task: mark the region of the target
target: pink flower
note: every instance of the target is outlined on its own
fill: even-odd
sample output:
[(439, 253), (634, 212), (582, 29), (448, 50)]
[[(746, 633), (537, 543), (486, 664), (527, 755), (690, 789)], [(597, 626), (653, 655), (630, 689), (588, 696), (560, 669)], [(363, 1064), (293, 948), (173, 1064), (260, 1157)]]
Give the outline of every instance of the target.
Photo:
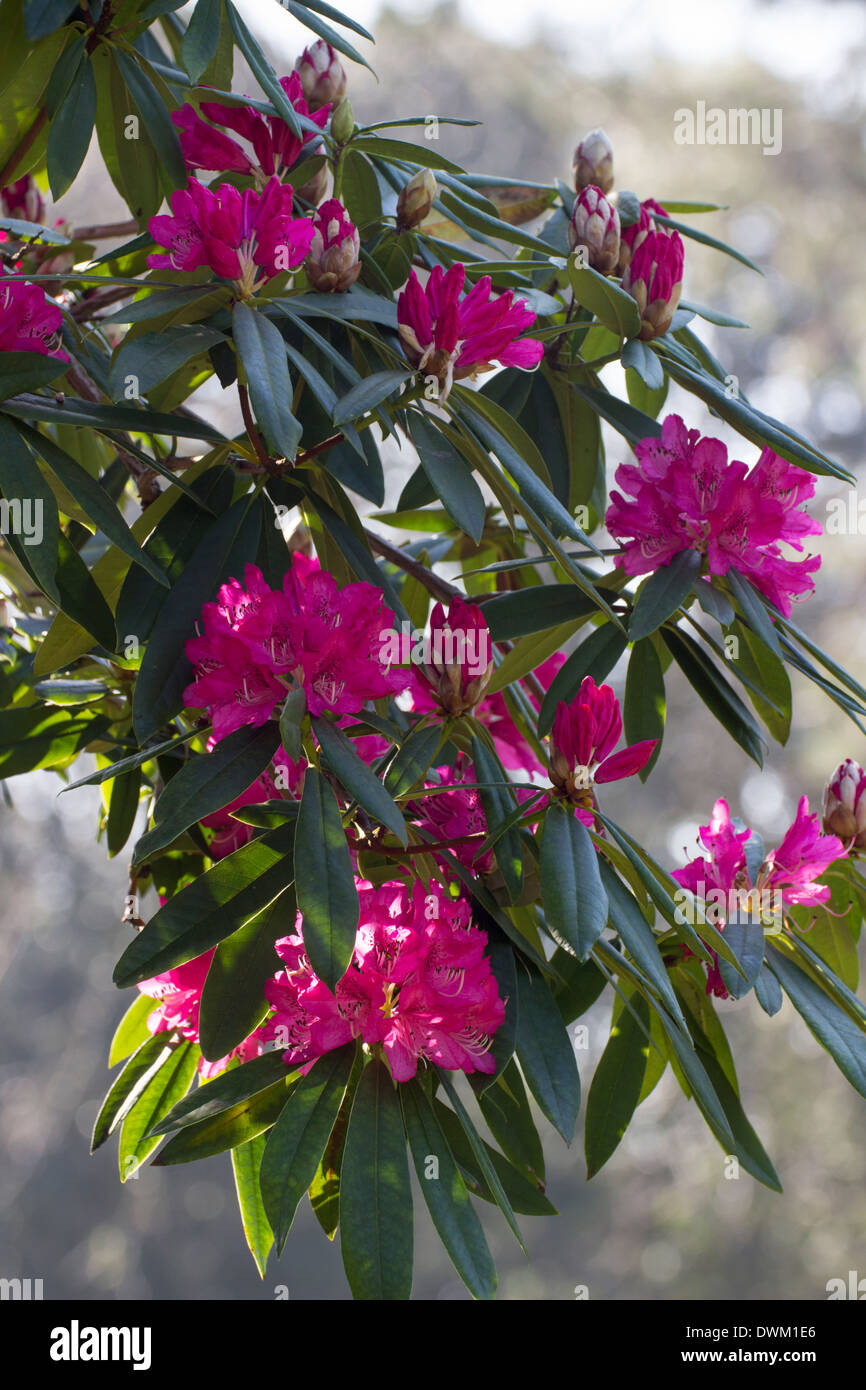
[(622, 286), (637, 302), (641, 320), (640, 338), (649, 341), (668, 332), (681, 295), (684, 258), (683, 242), (679, 234), (652, 230), (636, 242), (630, 261), (622, 275)]
[[(201, 117), (188, 102), (171, 116), (179, 132), (182, 153), (189, 169), (254, 174), (261, 183), (272, 174), (282, 179), (298, 160), (308, 143), (318, 138), (315, 133), (305, 130), (299, 139), (286, 122), (277, 116), (265, 116), (252, 107), (209, 101), (201, 103)], [(331, 107), (326, 106), (312, 114), (303, 95), (301, 78), (297, 72), (280, 78), (280, 84), (296, 112), (309, 119), (321, 129), (326, 125)], [(241, 145), (223, 132), (228, 128), (252, 146), (254, 159), (250, 157)]]
[(466, 602), (459, 596), (450, 601), (447, 616), (441, 603), (437, 602), (431, 614), (427, 662), (423, 672), (444, 712), (456, 716), (471, 712), (482, 698), (493, 673), (492, 649), (488, 625), (480, 607)]
[(575, 201), (568, 229), (568, 239), (571, 249), (585, 248), (589, 266), (605, 276), (611, 274), (617, 266), (620, 250), (620, 219), (617, 210), (607, 199), (599, 187), (588, 185), (582, 189)]
[(479, 790), (475, 787), (463, 785), (478, 781), (473, 765), (460, 755), (454, 767), (442, 766), (435, 769), (436, 781), (427, 781), (427, 788), (449, 787), (454, 790), (419, 797), (412, 809), (418, 824), (438, 840), (461, 840), (466, 842), (452, 846), (451, 852), (465, 867), (483, 875), (490, 873), (494, 866), (493, 850), (478, 858), (479, 849), (488, 828)]
[[(147, 1025), (151, 1034), (179, 1031), (184, 1039), (195, 1043), (199, 1041), (199, 1016), (202, 992), (216, 947), (200, 956), (138, 985), (139, 992), (158, 1001), (158, 1006), (148, 1016)], [(226, 1056), (216, 1061), (208, 1061), (203, 1057), (199, 1060), (198, 1071), (203, 1080), (209, 1080), (223, 1070), (231, 1059), (236, 1058), (246, 1061), (261, 1054), (263, 1047), (261, 1034), (258, 1028)]]
[(42, 289), (25, 281), (9, 280), (0, 271), (0, 351), (21, 351), (53, 356), (60, 361), (69, 362), (69, 356), (60, 346), (60, 335), (63, 319), (60, 309), (46, 297)]
[(318, 111), (327, 104), (336, 108), (346, 94), (347, 78), (345, 70), (334, 48), (321, 38), (305, 49), (296, 60), (295, 65), (310, 112)]
[(361, 914), (352, 962), (333, 992), (316, 977), (303, 950), (303, 921), (299, 914), (296, 933), (275, 943), (286, 968), (266, 985), (266, 995), (275, 1012), (264, 1028), (265, 1035), (286, 1049), (283, 1059), (291, 1066), (307, 1065), (326, 1052), (358, 1037), (370, 1046), (380, 1046), (396, 1082), (413, 1078), (421, 1059), (451, 1070), (494, 1072), (495, 1063), (489, 1052), (492, 1036), (504, 1021), (504, 1007), (486, 957), (487, 934), (472, 926), (467, 902), (451, 898), (439, 885), (416, 882), (411, 892), (404, 884), (394, 882), (376, 889), (360, 883)]
[(342, 203), (337, 198), (331, 198), (321, 205), (313, 218), (314, 233), (305, 267), (311, 286), (321, 292), (343, 292), (355, 282), (361, 270), (359, 233), (347, 215)]
[(439, 266), (434, 267), (423, 290), (414, 269), (398, 299), (397, 313), (399, 332), (407, 357), (418, 369), (436, 377), (443, 389), (440, 399), (446, 398), (454, 381), (489, 370), (494, 363), (528, 369), (535, 367), (544, 353), (541, 341), (517, 336), (535, 322), (535, 314), (524, 301), (515, 301), (512, 290), (491, 298), (491, 279), (485, 276), (461, 299), (466, 267), (457, 261), (445, 274)]
[(382, 632), (394, 629), (394, 614), (383, 604), (381, 591), (363, 581), (339, 588), (334, 577), (295, 552), (281, 590), (271, 590), (256, 567), (247, 565), (244, 589), (235, 578), (221, 588), (218, 603), (205, 605), (202, 614), (203, 634), (186, 643), (186, 654), (195, 667), (195, 679), (183, 694), (188, 706), (210, 709), (216, 742), (244, 724), (263, 725), (290, 688), (298, 685), (305, 690), (308, 711), (315, 717), (329, 709), (341, 714), (357, 713), (367, 701), (399, 692), (408, 683), (405, 673), (390, 670), (381, 657)]
[[(796, 817), (778, 848), (766, 854), (754, 880), (749, 868), (745, 846), (753, 832), (747, 828), (736, 830), (726, 800), (716, 801), (709, 824), (700, 828), (700, 839), (709, 857), (698, 856), (672, 872), (672, 877), (700, 901), (708, 918), (721, 930), (732, 915), (744, 910), (752, 917), (759, 913), (761, 921), (778, 920), (781, 904), (820, 904), (830, 898), (830, 887), (816, 881), (833, 861), (845, 855), (845, 845), (834, 835), (821, 835), (817, 814), (810, 814), (807, 796), (799, 801)], [(728, 997), (713, 951), (713, 966), (708, 968), (707, 993)]]
[(614, 183), (613, 160), (613, 147), (603, 128), (597, 128), (587, 133), (579, 143), (573, 156), (573, 168), (575, 188), (578, 192), (591, 185), (597, 186), (603, 194), (609, 192)]
[(161, 214), (150, 219), (149, 230), (155, 241), (167, 248), (166, 252), (149, 255), (148, 266), (189, 272), (206, 264), (219, 276), (235, 281), (242, 295), (251, 295), (259, 282), (259, 270), (263, 281), (300, 264), (308, 252), (314, 231), (309, 219), (292, 217), (293, 196), (291, 187), (272, 177), (260, 193), (250, 190), (241, 193), (228, 183), (211, 190), (192, 178), (185, 189), (175, 191), (171, 197), (172, 216)]
[(610, 685), (597, 687), (592, 677), (587, 675), (582, 682), (578, 696), (570, 705), (563, 701), (559, 703), (554, 720), (551, 741), (550, 776), (552, 784), (585, 811), (592, 805), (593, 786), (633, 776), (646, 765), (658, 741), (646, 740), (613, 753), (623, 728), (619, 704)]
[(837, 767), (824, 790), (822, 812), (823, 829), (828, 833), (836, 834), (845, 842), (851, 841), (854, 849), (866, 848), (866, 773), (860, 765), (848, 757)]
[(804, 536), (821, 533), (821, 526), (802, 510), (800, 504), (814, 494), (813, 476), (765, 449), (750, 474), (744, 463), (729, 459), (723, 442), (686, 429), (681, 418), (672, 414), (663, 421), (661, 436), (641, 440), (635, 449), (638, 464), (619, 466), (615, 480), (630, 498), (613, 489), (605, 523), (614, 539), (627, 542), (614, 562), (630, 575), (654, 571), (684, 549), (694, 549), (706, 556), (708, 573), (722, 576), (735, 566), (787, 616), (791, 611), (791, 597), (813, 591), (814, 582), (809, 575), (820, 567), (819, 556), (796, 561), (785, 557), (780, 547), (784, 543), (802, 552)]

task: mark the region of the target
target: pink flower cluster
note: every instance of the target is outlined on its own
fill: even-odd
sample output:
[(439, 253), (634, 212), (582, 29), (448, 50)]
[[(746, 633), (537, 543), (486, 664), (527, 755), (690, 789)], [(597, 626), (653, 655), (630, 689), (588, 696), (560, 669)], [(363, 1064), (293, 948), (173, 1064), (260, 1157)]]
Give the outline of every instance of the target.
[(745, 463), (728, 459), (724, 443), (687, 429), (679, 416), (669, 415), (663, 423), (661, 437), (648, 437), (636, 445), (637, 464), (620, 465), (615, 480), (629, 498), (613, 490), (605, 522), (613, 538), (626, 544), (614, 561), (630, 575), (647, 573), (669, 563), (682, 550), (693, 549), (705, 556), (709, 574), (725, 575), (732, 566), (752, 582), (784, 615), (791, 615), (791, 599), (813, 591), (812, 572), (821, 567), (819, 556), (794, 560), (784, 557), (782, 543), (802, 552), (804, 536), (821, 533), (820, 523), (811, 519), (800, 505), (814, 495), (814, 480), (809, 473), (765, 449), (750, 473)]
[[(818, 815), (810, 812), (807, 796), (799, 800), (796, 817), (777, 848), (766, 855), (753, 882), (748, 866), (745, 845), (752, 835), (751, 829), (736, 830), (725, 799), (716, 800), (709, 824), (700, 828), (700, 839), (709, 857), (698, 856), (671, 873), (674, 880), (700, 900), (706, 900), (711, 892), (715, 903), (739, 901), (753, 890), (789, 905), (819, 905), (830, 897), (830, 887), (818, 881), (829, 865), (846, 854), (845, 845), (834, 835), (822, 834)], [(719, 971), (717, 958), (713, 952), (714, 964), (708, 970), (707, 992), (728, 997)], [(715, 923), (723, 930), (724, 920)]]
[[(148, 1015), (147, 1024), (150, 1034), (178, 1031), (185, 1040), (197, 1043), (201, 999), (206, 977), (215, 952), (214, 947), (200, 956), (138, 985), (139, 992), (158, 1001), (157, 1007)], [(198, 1071), (203, 1080), (209, 1080), (225, 1069), (230, 1059), (249, 1060), (263, 1053), (262, 1033), (257, 1029), (226, 1056), (210, 1063), (203, 1057), (199, 1060)]]
[(242, 193), (226, 182), (213, 190), (191, 177), (186, 187), (171, 194), (172, 214), (157, 214), (147, 224), (154, 241), (167, 249), (148, 256), (148, 266), (188, 272), (206, 264), (218, 275), (234, 281), (244, 295), (255, 290), (259, 272), (264, 280), (300, 265), (308, 253), (315, 229), (309, 219), (293, 217), (293, 188), (272, 177), (261, 192), (248, 189)]
[(36, 285), (23, 281), (0, 278), (0, 351), (21, 351), (53, 356), (64, 362), (69, 362), (69, 356), (60, 346), (60, 332), (63, 320), (61, 310), (47, 298), (43, 290)]
[(485, 954), (487, 934), (471, 925), (468, 903), (451, 898), (441, 887), (416, 882), (411, 892), (403, 883), (389, 883), (377, 889), (360, 885), (360, 920), (352, 962), (333, 993), (313, 972), (304, 949), (302, 920), (299, 915), (296, 933), (275, 943), (286, 969), (266, 984), (266, 995), (275, 1012), (263, 1028), (264, 1035), (286, 1049), (283, 1058), (291, 1066), (307, 1065), (327, 1052), (359, 1037), (370, 1046), (380, 1045), (396, 1082), (414, 1077), (420, 1059), (449, 1070), (495, 1072), (495, 1062), (490, 1053), (491, 1039), (504, 1020), (504, 1006)]
[[(314, 131), (305, 130), (299, 139), (281, 117), (263, 115), (251, 106), (206, 101), (201, 103), (201, 117), (189, 102), (173, 113), (172, 119), (179, 132), (181, 149), (188, 168), (223, 172), (227, 171), (256, 175), (262, 182), (272, 174), (280, 178), (298, 161), (307, 144), (317, 138)], [(331, 107), (325, 104), (312, 115), (304, 97), (300, 73), (295, 71), (279, 79), (280, 84), (296, 112), (322, 129), (326, 125)], [(242, 145), (224, 133), (227, 128), (251, 145), (254, 158), (250, 157)]]
[(186, 654), (195, 667), (195, 678), (183, 694), (188, 706), (210, 710), (216, 742), (243, 725), (261, 726), (291, 687), (303, 687), (309, 712), (316, 717), (329, 710), (342, 714), (357, 713), (367, 701), (396, 693), (407, 685), (407, 673), (390, 669), (381, 658), (381, 631), (394, 628), (394, 614), (383, 604), (381, 591), (364, 581), (339, 588), (333, 576), (296, 552), (281, 590), (272, 590), (256, 565), (246, 566), (244, 587), (235, 578), (221, 587), (217, 602), (206, 604), (202, 613), (202, 634), (186, 642)]
[(512, 290), (492, 297), (490, 276), (483, 276), (470, 291), (461, 298), (465, 277), (465, 265), (456, 261), (445, 274), (440, 266), (435, 267), (423, 289), (414, 269), (398, 299), (397, 312), (399, 333), (408, 358), (420, 370), (436, 377), (443, 389), (441, 399), (446, 397), (454, 381), (488, 370), (496, 363), (527, 369), (535, 368), (543, 354), (543, 344), (537, 340), (518, 336), (534, 323), (536, 315), (522, 299), (515, 302)]

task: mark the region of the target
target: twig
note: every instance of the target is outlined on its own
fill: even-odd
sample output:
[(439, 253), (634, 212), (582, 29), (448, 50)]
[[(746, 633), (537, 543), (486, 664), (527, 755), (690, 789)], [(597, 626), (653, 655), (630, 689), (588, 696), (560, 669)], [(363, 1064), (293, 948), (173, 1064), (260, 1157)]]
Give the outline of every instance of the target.
[(464, 597), (456, 586), (436, 575), (421, 564), (365, 527), (364, 533), (372, 551), (392, 563), (413, 577), (434, 597), (441, 601), (450, 602), (454, 597)]
[(139, 231), (139, 223), (133, 219), (129, 219), (123, 222), (77, 226), (73, 227), (75, 239), (85, 241), (93, 241), (129, 235)]
[(253, 417), (250, 405), (248, 390), (245, 385), (238, 383), (238, 392), (241, 411), (245, 427), (251, 444), (265, 471), (272, 476), (279, 476), (280, 470), (269, 454)]

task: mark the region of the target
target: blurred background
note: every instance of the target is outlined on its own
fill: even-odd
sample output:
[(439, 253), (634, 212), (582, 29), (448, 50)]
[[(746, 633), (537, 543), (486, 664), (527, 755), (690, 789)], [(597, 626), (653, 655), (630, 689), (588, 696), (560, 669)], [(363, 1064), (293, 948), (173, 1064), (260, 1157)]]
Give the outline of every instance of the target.
[[(699, 325), (700, 334), (757, 406), (798, 428), (863, 479), (866, 282), (862, 272), (866, 129), (862, 76), (866, 54), (866, 8), (862, 4), (733, 0), (700, 7), (674, 0), (608, 0), (593, 13), (566, 0), (476, 0), (426, 7), (415, 1), (346, 0), (346, 8), (376, 33), (375, 77), (352, 66), (349, 92), (360, 123), (406, 115), (460, 115), (484, 122), (473, 129), (440, 126), (440, 151), (477, 171), (569, 181), (573, 148), (582, 133), (601, 124), (614, 144), (617, 185), (647, 197), (712, 201), (730, 209), (691, 220), (756, 260), (763, 276), (687, 240), (684, 297), (746, 319), (750, 332)], [(349, 1297), (339, 1255), (303, 1205), (282, 1259), (260, 1280), (242, 1241), (227, 1154), (185, 1168), (145, 1169), (122, 1188), (111, 1142), (90, 1159), (87, 1140), (109, 1077), (105, 1065), (110, 1037), (129, 1001), (111, 986), (111, 970), (129, 932), (120, 926), (127, 867), (93, 843), (99, 789), (83, 788), (57, 799), (60, 780), (38, 773), (10, 780), (0, 816), (0, 1276), (43, 1278), (45, 1298), (270, 1299), (281, 1284), (293, 1299)], [(505, 1299), (571, 1299), (582, 1285), (592, 1299), (823, 1299), (830, 1278), (866, 1275), (866, 1108), (788, 1005), (770, 1021), (752, 998), (718, 1005), (737, 1061), (744, 1106), (783, 1179), (784, 1195), (770, 1194), (746, 1176), (726, 1178), (723, 1154), (669, 1072), (639, 1112), (609, 1165), (587, 1185), (580, 1133), (568, 1150), (539, 1115), (556, 1218), (522, 1218), (528, 1262), (494, 1210), (482, 1210)], [(847, 754), (866, 763), (866, 740), (811, 684), (795, 682), (794, 732), (786, 749), (773, 745), (762, 773), (711, 723), (682, 680), (669, 676), (665, 753), (643, 790), (636, 782), (605, 788), (605, 805), (670, 868), (682, 864), (717, 796), (775, 844), (804, 792), (816, 806), (829, 771)], [(860, 526), (819, 540), (823, 561), (815, 597), (795, 612), (795, 620), (861, 680), (865, 680), (866, 505)], [(782, 110), (782, 151), (766, 156), (759, 145), (678, 145), (673, 112), (700, 102), (724, 108), (767, 107)], [(415, 1297), (438, 1300), (466, 1297), (418, 1199)], [(241, 6), (279, 73), (289, 71), (305, 33), (273, 0), (248, 0)], [(92, 149), (84, 179), (57, 208), (74, 223), (124, 215)], [(610, 1004), (601, 1002), (586, 1018), (589, 1047), (577, 1053), (585, 1093), (608, 1036)], [(666, 408), (731, 444), (736, 436), (673, 387)], [(825, 523), (842, 485), (820, 479), (811, 512)], [(202, 399), (218, 423), (234, 427), (230, 405), (209, 387)], [(406, 460), (390, 460), (390, 502), (407, 476)], [(609, 436), (610, 470), (628, 455), (622, 439)], [(235, 89), (254, 92), (250, 74), (236, 71)], [(733, 454), (752, 464), (757, 451), (742, 442)]]

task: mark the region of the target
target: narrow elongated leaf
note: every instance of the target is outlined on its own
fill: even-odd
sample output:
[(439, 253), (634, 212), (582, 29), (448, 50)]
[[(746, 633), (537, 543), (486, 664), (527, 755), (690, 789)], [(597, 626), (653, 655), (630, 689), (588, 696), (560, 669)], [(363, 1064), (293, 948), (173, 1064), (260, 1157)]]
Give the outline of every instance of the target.
[(607, 893), (610, 910), (611, 924), (616, 930), (632, 958), (652, 983), (675, 1020), (684, 1030), (685, 1021), (651, 927), (644, 916), (636, 900), (603, 857), (600, 866), (601, 876)]
[(862, 1096), (866, 1096), (866, 1030), (839, 1007), (810, 976), (776, 947), (769, 946), (766, 963), (817, 1040), (830, 1054), (845, 1077)]
[(679, 609), (693, 589), (701, 568), (702, 556), (695, 550), (683, 550), (667, 564), (660, 567), (642, 585), (629, 622), (629, 639), (634, 643), (648, 636)]
[(636, 301), (616, 284), (588, 266), (580, 266), (572, 256), (568, 259), (568, 275), (577, 303), (587, 308), (606, 326), (621, 338), (636, 338), (640, 331), (640, 317)]
[(410, 1297), (412, 1281), (413, 1239), (412, 1199), (400, 1099), (384, 1063), (374, 1059), (366, 1066), (360, 1078), (351, 1111), (341, 1171), (340, 1200), (341, 1247), (345, 1271), (354, 1297), (360, 1300), (406, 1300)]
[(260, 913), (218, 945), (209, 969), (202, 992), (199, 1019), (199, 1040), (203, 1055), (209, 1061), (219, 1060), (246, 1039), (267, 1015), (270, 1008), (264, 992), (265, 982), (274, 975), (279, 963), (275, 950), (275, 941), (294, 932), (296, 921), (296, 902), (293, 887), (289, 884), (281, 894)]
[(650, 1050), (648, 1039), (650, 1012), (648, 1000), (636, 990), (628, 999), (633, 1011), (623, 1008), (612, 1028), (610, 1037), (594, 1074), (587, 1101), (585, 1128), (585, 1149), (588, 1179), (595, 1175), (608, 1160), (622, 1138), (639, 1101)]
[(671, 653), (695, 691), (731, 736), (759, 766), (763, 766), (763, 750), (760, 734), (749, 712), (725, 678), (707, 658), (700, 647), (682, 632), (664, 629), (663, 638)]
[(351, 1044), (326, 1054), (301, 1078), (267, 1139), (260, 1174), (261, 1192), (265, 1210), (274, 1233), (278, 1256), (282, 1253), (298, 1204), (312, 1182), (342, 1104), (355, 1056), (355, 1045)]
[[(515, 1213), (529, 1215), (556, 1215), (556, 1210), (545, 1195), (541, 1187), (511, 1165), (505, 1156), (482, 1139), (484, 1150)], [(455, 1112), (435, 1098), (433, 1105), (435, 1115), (444, 1133), (453, 1157), (458, 1164), (472, 1192), (483, 1200), (494, 1202), (495, 1198), (484, 1176), (481, 1165)]]
[(472, 474), (471, 467), (441, 432), (435, 428), (425, 415), (413, 411), (410, 427), (411, 438), (418, 452), (422, 467), (449, 514), (456, 524), (477, 543), (481, 537), (485, 516), (485, 504), (483, 495)]
[(393, 798), (400, 797), (413, 789), (421, 781), (436, 755), (441, 743), (441, 731), (438, 725), (431, 724), (413, 730), (406, 738), (389, 766), (385, 778), (385, 786)]
[(390, 830), (405, 847), (408, 843), (408, 835), (402, 814), (383, 784), (358, 755), (351, 741), (336, 724), (323, 717), (312, 721), (314, 731), (321, 747), (323, 758), (346, 790), (367, 811)]
[(147, 333), (122, 343), (113, 360), (109, 380), (110, 394), (116, 401), (148, 395), (152, 388), (163, 382), (182, 367), (217, 344), (225, 341), (225, 335), (217, 330), (201, 325), (164, 326), (157, 332)]
[(170, 1055), (173, 1049), (167, 1041), (167, 1035), (152, 1035), (136, 1050), (112, 1085), (105, 1099), (95, 1122), (91, 1143), (91, 1153), (100, 1147), (122, 1121), (145, 1090), (150, 1080)]
[(152, 1161), (152, 1166), (164, 1166), (195, 1161), (245, 1144), (266, 1131), (274, 1124), (291, 1095), (295, 1080), (288, 1075), (268, 1088), (211, 1118), (187, 1126), (173, 1136)]
[(148, 996), (141, 994), (127, 1010), (117, 1028), (113, 1037), (109, 1053), (108, 1064), (109, 1070), (127, 1057), (151, 1037), (147, 1025), (147, 1018), (154, 1009), (155, 1001)]
[(292, 390), (284, 341), (279, 331), (269, 319), (240, 300), (235, 304), (232, 316), (235, 343), (246, 374), (250, 396), (256, 418), (274, 454), (292, 461), (295, 457), (302, 430), (300, 424), (291, 412)]
[(193, 85), (197, 85), (218, 51), (220, 35), (221, 0), (197, 0), (182, 40), (180, 50), (181, 61)]
[(495, 1267), (479, 1220), (472, 1206), (469, 1194), (432, 1106), (416, 1080), (401, 1088), (403, 1111), (412, 1156), (422, 1193), (434, 1224), (451, 1260), (464, 1283), (476, 1299), (493, 1299), (497, 1287)]
[(133, 865), (140, 864), (170, 844), (189, 827), (226, 806), (247, 790), (269, 764), (279, 744), (279, 732), (275, 723), (271, 721), (258, 728), (242, 727), (220, 742), (212, 752), (194, 756), (169, 781), (156, 803), (153, 827), (140, 838), (133, 855)]
[(295, 825), (288, 824), (268, 832), (228, 856), (168, 900), (127, 947), (115, 969), (114, 981), (121, 989), (135, 984), (196, 957), (236, 931), (284, 891), (292, 879), (291, 859)]
[(746, 913), (727, 919), (724, 928), (724, 934), (742, 969), (742, 974), (724, 960), (720, 960), (720, 971), (729, 994), (735, 998), (741, 998), (753, 987), (761, 973), (764, 959), (765, 939), (763, 927), (759, 918), (750, 921)]
[(287, 1078), (291, 1069), (284, 1063), (282, 1051), (270, 1051), (239, 1066), (233, 1066), (181, 1100), (153, 1126), (152, 1134), (162, 1135), (215, 1118), (264, 1091), (270, 1090), (275, 1084)]
[(108, 727), (108, 720), (86, 708), (72, 710), (36, 705), (32, 707), (0, 711), (0, 780), (44, 767), (65, 767), (89, 743), (103, 736)]
[(569, 1036), (553, 997), (539, 971), (528, 968), (518, 970), (518, 1017), (517, 1056), (528, 1086), (543, 1112), (569, 1145), (573, 1136), (576, 1118), (580, 1103), (580, 1079), (574, 1053)]
[(196, 1072), (198, 1057), (193, 1043), (185, 1041), (178, 1045), (152, 1078), (124, 1120), (121, 1131), (118, 1156), (121, 1181), (125, 1182), (133, 1175), (159, 1142), (159, 1138), (147, 1135), (151, 1125), (168, 1111), (188, 1091)]
[(113, 56), (140, 115), (141, 121), (157, 153), (161, 169), (174, 187), (183, 187), (187, 183), (188, 175), (177, 132), (171, 120), (170, 114), (159, 91), (139, 62), (119, 47), (114, 47)]
[(608, 623), (604, 623), (591, 632), (569, 657), (553, 679), (542, 701), (538, 717), (538, 731), (540, 738), (549, 732), (552, 727), (557, 707), (561, 701), (570, 702), (576, 695), (584, 678), (589, 675), (598, 683), (602, 682), (614, 667), (625, 650), (628, 640), (625, 634)]
[(227, 12), (236, 43), (261, 87), (273, 104), (279, 115), (289, 126), (295, 136), (302, 140), (302, 130), (296, 113), (259, 45), (231, 0), (225, 0)]
[(477, 1074), (470, 1082), (478, 1097), (480, 1109), (491, 1132), (512, 1164), (522, 1170), (534, 1184), (544, 1186), (545, 1166), (542, 1144), (535, 1125), (524, 1082), (516, 1061), (511, 1059), (493, 1086), (486, 1087), (483, 1080)]
[(260, 1134), (246, 1143), (231, 1149), (231, 1159), (237, 1198), (246, 1242), (261, 1277), (264, 1278), (268, 1258), (273, 1245), (273, 1234), (265, 1212), (259, 1185), (259, 1172), (266, 1141), (264, 1134)]
[(540, 588), (536, 586), (495, 596), (484, 604), (484, 612), (493, 641), (512, 640), (562, 625), (567, 621), (585, 616), (596, 611), (592, 600), (573, 585), (553, 583)]
[(47, 170), (52, 196), (56, 202), (69, 189), (78, 174), (87, 152), (96, 118), (97, 94), (94, 74), (89, 58), (85, 57), (80, 63), (63, 100), (52, 123), (47, 146)]
[(555, 937), (568, 943), (581, 961), (586, 960), (594, 944), (608, 923), (608, 898), (599, 873), (598, 856), (586, 829), (577, 818), (572, 809), (555, 801), (546, 814), (541, 834), (539, 873), (546, 920)]
[(485, 1182), (524, 1253), (528, 1254), (512, 1207), (486, 1146), (478, 1133), (447, 1072), (444, 1072), (442, 1078), (443, 1085), (470, 1145)]
[(26, 562), (43, 591), (57, 603), (60, 598), (57, 575), (59, 559), (60, 529), (58, 510), (54, 496), (22, 436), (10, 420), (0, 414), (0, 489), (7, 504), (6, 534), (10, 542)]
[(654, 643), (648, 638), (635, 642), (629, 660), (623, 709), (625, 737), (629, 745), (653, 738), (658, 740), (658, 744), (647, 764), (639, 771), (640, 780), (645, 782), (659, 756), (665, 727), (666, 700), (664, 678), (659, 657)]
[(332, 415), (333, 423), (338, 426), (355, 420), (373, 409), (387, 399), (413, 373), (408, 366), (405, 368), (376, 372), (364, 378), (337, 402)]
[(306, 773), (295, 839), (295, 886), (298, 910), (303, 914), (305, 949), (314, 971), (333, 991), (348, 967), (353, 953), (360, 908), (353, 867), (336, 797), (320, 772), (309, 768)]

